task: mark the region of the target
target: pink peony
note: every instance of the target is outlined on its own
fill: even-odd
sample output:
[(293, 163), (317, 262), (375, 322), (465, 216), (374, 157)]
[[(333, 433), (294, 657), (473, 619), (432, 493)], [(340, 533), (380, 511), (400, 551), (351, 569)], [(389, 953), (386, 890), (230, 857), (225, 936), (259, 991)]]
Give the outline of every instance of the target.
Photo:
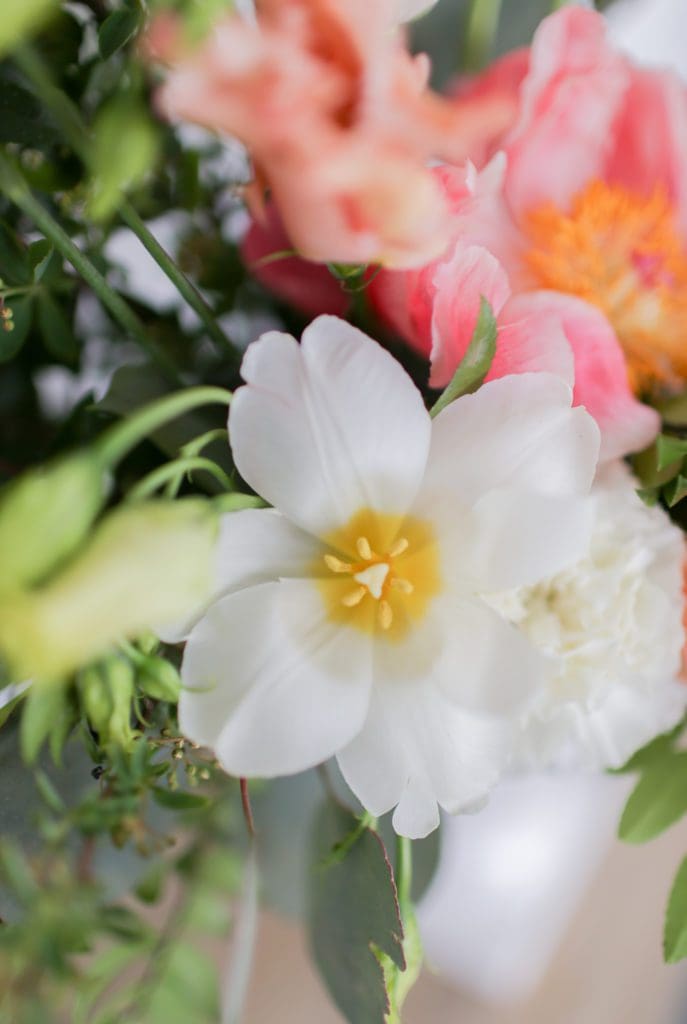
[(256, 25), (231, 16), (222, 20), (201, 47), (182, 56), (179, 36), (168, 20), (152, 27), (148, 49), (153, 58), (170, 60), (174, 67), (158, 95), (159, 108), (169, 117), (189, 119), (239, 138), (247, 147), (255, 167), (255, 184), (251, 191), (253, 210), (260, 218), (265, 190), (269, 190), (293, 246), (312, 261), (353, 263), (381, 262), (394, 267), (416, 266), (439, 255), (449, 241), (444, 196), (426, 165), (430, 157), (456, 161), (465, 157), (488, 123), (495, 132), (510, 118), (509, 102), (499, 98), (456, 105), (427, 89), (428, 61), (408, 54), (393, 26), (398, 4), (390, 0), (258, 0)]
[[(633, 451), (650, 442), (659, 427), (657, 414), (631, 397), (678, 389), (687, 378), (687, 258), (684, 245), (687, 226), (687, 92), (671, 73), (639, 69), (609, 45), (603, 19), (592, 11), (572, 5), (543, 21), (530, 48), (504, 59), (483, 75), (458, 86), (456, 103), (513, 94), (518, 103), (510, 126), (498, 135), (487, 129), (471, 154), (484, 171), (441, 172), (444, 189), (452, 204), (454, 239), (441, 258), (419, 270), (399, 275), (382, 272), (370, 287), (377, 309), (409, 342), (432, 358), (432, 380), (438, 387), (446, 383), (465, 350), (477, 309), (471, 296), (463, 304), (454, 294), (448, 267), (458, 268), (470, 247), (481, 246), (497, 264), (510, 292), (534, 308), (558, 317), (575, 358), (575, 400), (588, 407), (601, 425), (606, 457)], [(542, 367), (550, 365), (549, 341), (539, 332)], [(495, 373), (511, 368), (500, 340)]]

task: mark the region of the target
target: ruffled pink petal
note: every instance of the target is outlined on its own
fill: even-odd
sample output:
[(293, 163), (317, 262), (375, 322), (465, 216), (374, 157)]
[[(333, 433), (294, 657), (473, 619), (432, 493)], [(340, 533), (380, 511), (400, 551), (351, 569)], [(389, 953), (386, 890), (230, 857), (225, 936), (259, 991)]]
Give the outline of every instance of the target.
[(323, 313), (344, 316), (349, 305), (349, 299), (339, 283), (323, 265), (310, 262), (296, 256), (278, 257), (274, 255), (293, 249), (293, 244), (288, 237), (276, 210), (272, 205), (268, 205), (264, 222), (253, 221), (241, 244), (241, 255), (250, 272), (268, 289), (287, 302), (310, 316), (316, 316)]
[(663, 187), (668, 197), (675, 204), (679, 223), (683, 232), (687, 237), (687, 90), (681, 80), (672, 72), (632, 69), (630, 86), (613, 132), (614, 144), (606, 169), (607, 178), (641, 194), (651, 195), (657, 187)]
[(542, 309), (537, 293), (524, 293), (510, 297), (499, 316), (496, 353), (486, 380), (491, 380), (511, 374), (530, 372), (547, 372), (559, 377), (572, 387), (575, 375), (573, 354), (558, 312)]
[[(530, 51), (529, 47), (523, 47), (506, 54), (497, 60), (481, 73), (470, 76), (461, 76), (449, 84), (448, 91), (459, 106), (468, 102), (484, 101), (495, 98), (517, 99), (521, 85), (529, 70)], [(479, 167), (483, 166), (495, 151), (499, 148), (505, 132), (512, 128), (512, 121), (496, 133), (490, 125), (486, 124), (481, 138), (475, 140), (469, 154), (470, 159)], [(518, 112), (513, 107), (513, 121)]]
[(508, 159), (507, 196), (517, 216), (547, 201), (565, 209), (572, 197), (592, 178), (600, 176), (611, 144), (611, 130), (628, 84), (628, 71), (624, 59), (610, 47), (603, 18), (592, 11), (576, 6), (568, 6), (546, 19), (539, 27), (531, 48), (529, 72), (521, 86), (519, 116), (504, 144)]
[(488, 250), (478, 246), (457, 246), (449, 259), (438, 264), (434, 274), (433, 284), (435, 290), (431, 321), (432, 339), (430, 385), (437, 388), (446, 386), (466, 352), (474, 331), (479, 313), (481, 296), (488, 300), (496, 317), (509, 296), (510, 290), (507, 275), (498, 261)]
[(612, 328), (603, 314), (593, 306), (580, 299), (555, 292), (542, 291), (526, 296), (531, 311), (539, 310), (541, 314), (555, 314), (559, 317), (573, 352), (575, 368), (574, 405), (583, 405), (596, 420), (601, 430), (601, 460), (606, 461), (643, 449), (654, 440), (660, 428), (660, 419), (656, 411), (636, 399), (630, 390), (624, 354)]

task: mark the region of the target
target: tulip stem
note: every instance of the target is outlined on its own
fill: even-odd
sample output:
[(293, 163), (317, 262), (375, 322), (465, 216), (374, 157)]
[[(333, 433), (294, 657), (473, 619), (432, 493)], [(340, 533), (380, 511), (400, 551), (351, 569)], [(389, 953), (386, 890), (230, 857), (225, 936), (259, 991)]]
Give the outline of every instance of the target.
[(232, 396), (231, 392), (222, 388), (211, 386), (198, 386), (164, 396), (139, 410), (127, 419), (118, 423), (105, 432), (96, 445), (96, 451), (105, 466), (111, 467), (121, 460), (130, 450), (169, 421), (176, 418), (197, 407), (210, 404), (230, 405)]
[(396, 883), (400, 910), (403, 917), (411, 903), (412, 871), (412, 840), (403, 836), (397, 836), (396, 847)]

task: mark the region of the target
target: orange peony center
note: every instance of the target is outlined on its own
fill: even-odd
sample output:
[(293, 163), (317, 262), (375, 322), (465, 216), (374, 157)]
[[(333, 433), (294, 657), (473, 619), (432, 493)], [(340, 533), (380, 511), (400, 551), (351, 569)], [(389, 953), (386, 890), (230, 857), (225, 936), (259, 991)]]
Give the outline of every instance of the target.
[(637, 393), (677, 390), (687, 377), (687, 256), (676, 227), (674, 209), (661, 188), (647, 199), (620, 186), (594, 180), (574, 198), (569, 214), (548, 203), (527, 213), (523, 227), (531, 242), (525, 261), (542, 288), (574, 294), (600, 308), (612, 324), (627, 357), (631, 385)]

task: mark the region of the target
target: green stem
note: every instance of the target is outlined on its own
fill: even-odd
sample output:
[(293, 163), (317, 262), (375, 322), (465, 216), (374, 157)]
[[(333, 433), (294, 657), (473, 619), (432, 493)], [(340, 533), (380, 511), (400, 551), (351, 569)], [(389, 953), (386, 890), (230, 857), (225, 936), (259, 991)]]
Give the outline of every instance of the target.
[(231, 392), (218, 387), (208, 386), (199, 386), (168, 395), (146, 406), (127, 419), (118, 423), (103, 434), (98, 443), (96, 449), (105, 466), (112, 466), (128, 453), (136, 445), (169, 421), (197, 407), (208, 404), (218, 404), (229, 405), (232, 397)]
[(396, 881), (399, 904), (402, 916), (405, 916), (407, 910), (411, 905), (412, 871), (412, 842), (409, 838), (402, 836), (397, 836), (396, 843)]
[(115, 292), (89, 259), (78, 247), (45, 207), (34, 197), (19, 170), (4, 154), (0, 153), (0, 190), (24, 213), (28, 216), (54, 246), (72, 265), (120, 325), (147, 353), (173, 383), (181, 383), (176, 368), (170, 358), (148, 338), (144, 325), (123, 299)]
[(148, 497), (169, 481), (175, 481), (186, 473), (196, 470), (203, 470), (209, 473), (227, 490), (231, 490), (231, 482), (225, 471), (210, 459), (199, 457), (189, 457), (175, 460), (158, 467), (143, 478), (130, 490), (127, 496), (128, 500), (140, 500)]
[[(186, 276), (152, 234), (131, 204), (123, 196), (118, 206), (119, 216), (135, 235), (200, 319), (213, 341), (238, 365), (240, 356), (233, 344), (218, 324), (212, 310), (198, 289)], [(58, 123), (66, 139), (87, 166), (90, 162), (90, 140), (88, 130), (79, 110), (63, 92), (56, 88), (40, 57), (31, 47), (23, 46), (15, 55), (16, 62), (32, 84), (37, 94)]]
[(491, 53), (492, 45), (498, 26), (502, 0), (472, 0), (466, 31), (464, 57), (463, 63), (465, 70), (476, 71), (482, 68), (487, 62)]
[(121, 218), (135, 235), (176, 288), (189, 307), (193, 309), (203, 324), (212, 340), (231, 358), (237, 368), (240, 361), (240, 354), (218, 324), (212, 310), (194, 284), (188, 279), (169, 255), (152, 234), (136, 211), (126, 199), (121, 199), (117, 210)]

